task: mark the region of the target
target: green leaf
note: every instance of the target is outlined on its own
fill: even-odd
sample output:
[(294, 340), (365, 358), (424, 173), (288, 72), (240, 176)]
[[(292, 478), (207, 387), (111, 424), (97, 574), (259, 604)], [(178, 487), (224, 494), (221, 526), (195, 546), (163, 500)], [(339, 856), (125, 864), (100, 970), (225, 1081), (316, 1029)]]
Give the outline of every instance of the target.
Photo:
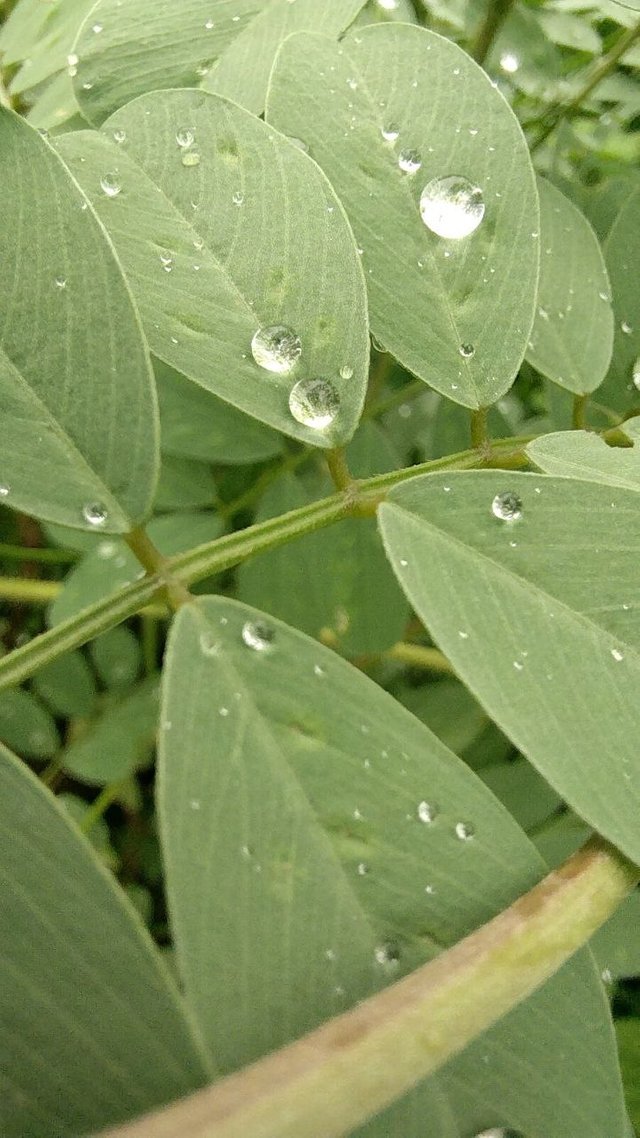
[(65, 770), (83, 783), (99, 786), (123, 780), (136, 770), (148, 766), (151, 760), (158, 719), (158, 677), (150, 677), (127, 696), (106, 709), (94, 722), (83, 736), (65, 749), (62, 759)]
[(49, 706), (56, 715), (74, 718), (90, 715), (95, 702), (96, 694), (95, 682), (90, 668), (83, 654), (77, 651), (65, 654), (47, 664), (36, 673), (32, 681), (35, 691)]
[[(134, 555), (122, 540), (103, 540), (72, 568), (65, 579), (64, 588), (52, 603), (48, 613), (48, 623), (51, 628), (71, 618), (82, 610), (144, 575), (144, 571)], [(154, 519), (147, 528), (148, 534), (161, 553), (168, 557), (220, 536), (222, 527), (219, 517), (212, 513), (178, 513)]]
[(553, 433), (536, 439), (526, 447), (527, 453), (533, 463), (546, 473), (600, 483), (633, 491), (640, 492), (640, 418), (623, 423), (622, 428), (635, 444), (631, 448), (610, 447), (598, 436), (586, 431), (570, 431)]
[[(325, 630), (330, 630), (344, 652), (354, 655), (383, 651), (401, 637), (409, 615), (408, 606), (389, 568), (373, 519), (348, 518), (325, 530), (320, 530), (244, 563), (238, 572), (238, 594), (241, 599), (265, 610), (316, 638)], [(313, 478), (305, 484), (302, 478), (289, 473), (276, 480), (265, 493), (256, 516), (256, 522), (279, 515), (332, 493), (327, 477)], [(348, 450), (349, 461), (354, 474), (365, 477), (397, 467), (393, 452), (380, 429), (367, 422), (359, 430)]]
[(154, 506), (157, 511), (167, 511), (212, 506), (216, 497), (215, 485), (209, 464), (169, 455), (163, 455), (159, 481)]
[[(532, 474), (481, 471), (419, 477), (393, 489), (378, 513), (387, 553), (407, 596), (462, 680), (500, 727), (546, 779), (581, 816), (636, 861), (640, 860), (640, 836), (637, 823), (640, 788), (637, 736), (636, 692), (640, 681), (636, 595), (640, 534), (636, 494), (596, 484)], [(521, 517), (504, 521), (493, 512), (520, 506)], [(503, 494), (514, 495), (501, 506)]]
[[(528, 151), (515, 116), (487, 76), (457, 45), (409, 24), (385, 24), (362, 29), (338, 45), (320, 36), (299, 34), (286, 41), (277, 58), (268, 96), (267, 117), (276, 127), (304, 141), (339, 193), (363, 252), (372, 333), (409, 370), (454, 401), (469, 407), (488, 406), (509, 388), (523, 358), (533, 319), (538, 270), (539, 218), (537, 195)], [(440, 238), (422, 223), (419, 206), (422, 190), (435, 179), (460, 175), (482, 191), (485, 214), (476, 231), (459, 240)], [(400, 154), (415, 151), (421, 166), (414, 174), (399, 167)]]
[(39, 760), (51, 757), (59, 748), (60, 740), (53, 718), (33, 694), (19, 689), (3, 691), (0, 695), (0, 740), (22, 755)]
[(566, 860), (580, 848), (592, 835), (592, 829), (588, 826), (573, 813), (569, 812), (549, 820), (532, 839), (542, 857), (550, 868), (558, 866)]
[(92, 641), (89, 649), (94, 666), (100, 678), (107, 688), (128, 688), (138, 677), (142, 662), (140, 644), (136, 636), (130, 629), (120, 626), (105, 632)]
[(640, 892), (636, 891), (627, 898), (613, 915), (591, 940), (590, 946), (602, 971), (611, 979), (640, 976)]
[(526, 832), (542, 825), (562, 804), (561, 798), (525, 759), (520, 758), (482, 768), (481, 777), (487, 786), (505, 806)]
[(458, 681), (445, 679), (437, 683), (424, 684), (418, 687), (401, 690), (398, 694), (399, 701), (450, 749), (460, 756), (476, 739), (487, 724), (487, 718), (483, 710), (474, 698)]
[(136, 1115), (198, 1087), (210, 1074), (176, 994), (144, 929), (113, 880), (67, 817), (64, 809), (10, 753), (0, 747), (0, 887), (3, 918), (0, 933), (0, 972), (3, 995), (3, 1093), (0, 1102), (0, 1127), (5, 1138), (71, 1138)]
[(612, 368), (602, 388), (602, 400), (617, 408), (626, 409), (630, 403), (638, 402), (638, 389), (634, 381), (634, 374), (640, 375), (640, 366), (637, 362), (640, 358), (640, 291), (637, 287), (635, 268), (640, 261), (640, 187), (625, 200), (610, 230), (603, 246), (612, 287), (613, 303), (616, 320)]
[[(150, 346), (160, 358), (238, 408), (288, 434), (318, 446), (334, 446), (351, 438), (360, 416), (368, 372), (368, 343), (365, 287), (353, 237), (335, 193), (318, 167), (297, 147), (252, 115), (215, 95), (188, 90), (161, 92), (137, 100), (108, 120), (104, 135), (81, 132), (62, 138), (58, 144), (110, 232), (139, 305)], [(299, 381), (327, 379), (337, 394), (340, 406), (326, 429), (317, 429), (295, 419), (289, 407), (290, 392)], [(284, 325), (302, 340), (302, 353), (291, 369), (277, 372), (258, 365), (250, 349), (256, 332)], [(121, 192), (111, 199), (100, 191), (100, 181), (107, 171), (116, 171)], [(127, 135), (120, 145), (113, 141), (114, 131)], [(177, 136), (194, 142), (181, 148)]]
[(257, 114), (263, 113), (271, 70), (279, 47), (293, 33), (307, 31), (321, 33), (331, 37), (339, 35), (353, 20), (363, 6), (365, 0), (325, 0), (320, 4), (315, 0), (298, 0), (293, 4), (288, 0), (270, 0), (228, 47), (216, 65), (202, 82), (206, 89), (229, 98)]
[(5, 503), (47, 520), (90, 529), (90, 515), (103, 519), (97, 528), (110, 532), (126, 532), (147, 515), (155, 488), (157, 456), (157, 417), (151, 370), (136, 311), (109, 241), (63, 163), (38, 133), (4, 109), (0, 115), (0, 151), (3, 167), (4, 220), (0, 240), (0, 259), (11, 268), (11, 284), (0, 291), (0, 482)]
[[(111, 843), (109, 826), (104, 818), (98, 818), (93, 824), (88, 835), (88, 840), (102, 863), (113, 872), (116, 872), (119, 866), (119, 858)], [(56, 796), (56, 801), (62, 807), (77, 826), (81, 827), (89, 808), (85, 800), (73, 794), (64, 792)]]
[[(396, 701), (332, 652), (278, 622), (269, 621), (270, 640), (260, 628), (264, 615), (228, 599), (206, 598), (182, 608), (170, 633), (163, 694), (158, 803), (174, 938), (187, 1001), (225, 1070), (236, 1068), (295, 1037), (438, 952), (493, 915), (538, 878), (542, 866), (518, 827), (480, 781)], [(435, 1087), (446, 1091), (451, 1112), (446, 1129), (436, 1114), (429, 1138), (475, 1133), (482, 1124), (504, 1123), (531, 1134), (560, 1133), (567, 1138), (592, 1138), (623, 1133), (622, 1107), (606, 1003), (589, 959), (582, 955), (533, 997), (484, 1036), (416, 1094), (422, 1110), (412, 1109), (398, 1129), (385, 1115), (362, 1133), (422, 1138)], [(561, 1058), (571, 1039), (571, 1086)], [(475, 827), (473, 838), (455, 836), (459, 823)], [(429, 803), (437, 814), (431, 824), (420, 820)]]
[[(616, 1024), (616, 1028), (622, 1073), (630, 1116), (636, 1133), (640, 1127), (640, 1085), (638, 1081), (638, 1071), (640, 1067), (640, 1020), (635, 1019), (620, 1019)], [(630, 1129), (630, 1134), (632, 1138), (634, 1131)]]
[(610, 364), (613, 346), (613, 313), (610, 302), (610, 286), (604, 259), (596, 236), (584, 215), (551, 182), (538, 178), (542, 251), (537, 311), (526, 358), (540, 373), (571, 392), (583, 394), (593, 391), (602, 383)]
[(0, 51), (7, 53), (3, 62), (23, 62), (22, 66), (11, 82), (11, 93), (15, 95), (37, 88), (46, 80), (67, 66), (67, 58), (78, 30), (87, 13), (92, 8), (93, 0), (55, 0), (43, 4), (41, 0), (27, 0), (16, 6), (0, 40)]
[(163, 453), (172, 456), (189, 458), (215, 464), (248, 464), (265, 460), (281, 453), (284, 442), (280, 435), (190, 381), (178, 372), (157, 360), (155, 366), (160, 409), (162, 444)]

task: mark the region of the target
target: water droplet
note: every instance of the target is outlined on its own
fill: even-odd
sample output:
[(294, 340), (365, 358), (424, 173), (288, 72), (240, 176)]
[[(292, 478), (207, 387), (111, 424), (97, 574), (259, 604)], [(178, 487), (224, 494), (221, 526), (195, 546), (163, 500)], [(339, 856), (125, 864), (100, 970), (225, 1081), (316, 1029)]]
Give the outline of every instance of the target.
[(628, 335), (632, 333), (633, 329), (631, 325), (626, 321), (622, 321), (620, 327), (622, 332)]
[(205, 631), (200, 634), (199, 639), (199, 646), (202, 653), (204, 655), (211, 658), (216, 657), (220, 654), (220, 648), (219, 644), (215, 639), (213, 633), (209, 631)]
[(299, 336), (290, 328), (284, 325), (275, 325), (261, 328), (254, 334), (251, 343), (251, 352), (256, 363), (266, 370), (281, 374), (290, 372), (300, 357), (302, 350), (302, 345)]
[(241, 634), (243, 642), (248, 648), (260, 652), (268, 652), (273, 646), (275, 638), (275, 630), (265, 622), (259, 621), (247, 621), (243, 626)]
[(433, 823), (438, 813), (438, 808), (434, 804), (430, 804), (423, 800), (418, 805), (417, 810), (417, 814), (420, 821), (425, 824), (429, 824)]
[(326, 669), (322, 666), (318, 664), (315, 664), (313, 669), (315, 676), (322, 677), (326, 675)]
[(398, 5), (398, 0), (377, 0), (377, 4), (380, 9), (389, 11), (393, 11), (397, 9)]
[(459, 638), (465, 640), (469, 638), (469, 633), (466, 631), (462, 630), (458, 630), (458, 634)]
[(455, 833), (457, 838), (462, 841), (467, 841), (473, 839), (475, 832), (474, 828), (470, 823), (462, 822), (458, 822), (455, 827)]
[[(522, 1132), (508, 1127), (497, 1126), (487, 1129), (474, 1136), (474, 1138), (525, 1138)], [(485, 1060), (488, 1061), (488, 1055)]]
[(92, 26), (92, 32), (95, 34), (100, 34), (103, 30), (103, 25), (99, 23), (94, 23)]
[(233, 192), (232, 198), (233, 204), (237, 206), (241, 206), (244, 201), (244, 194), (238, 190)]
[(339, 373), (341, 378), (345, 380), (349, 380), (353, 377), (354, 371), (353, 367), (349, 365), (343, 365), (340, 369)]
[(399, 168), (404, 172), (410, 174), (416, 173), (421, 168), (422, 162), (421, 157), (417, 151), (413, 149), (405, 149), (400, 152), (398, 159)]
[(424, 892), (429, 895), (435, 895), (436, 890), (434, 886), (432, 885), (428, 885), (424, 887)]
[(200, 162), (200, 156), (198, 152), (194, 151), (189, 151), (184, 153), (181, 160), (184, 167), (192, 168), (198, 166)]
[(77, 68), (79, 61), (79, 57), (74, 53), (70, 53), (67, 57), (67, 72), (69, 76), (73, 78), (77, 75)]
[(97, 556), (101, 559), (107, 560), (113, 557), (117, 551), (117, 546), (115, 542), (111, 541), (104, 541), (99, 543), (97, 550)]
[(102, 526), (107, 522), (108, 514), (106, 507), (102, 504), (97, 502), (92, 502), (83, 505), (81, 512), (84, 520), (90, 525), (97, 528)]
[(475, 347), (471, 344), (464, 343), (460, 345), (459, 352), (462, 357), (466, 359), (474, 357), (475, 351)]
[(327, 379), (319, 379), (304, 379), (295, 384), (289, 395), (289, 408), (294, 419), (299, 423), (317, 430), (327, 429), (335, 420), (340, 410), (340, 397), (334, 385)]
[(407, 559), (400, 559), (400, 566), (404, 568), (408, 567), (408, 563)]
[(391, 942), (386, 942), (377, 946), (374, 951), (374, 957), (376, 962), (381, 965), (391, 968), (397, 967), (400, 955), (399, 950), (397, 945)]
[(9, 495), (10, 491), (10, 487), (4, 484), (0, 485), (0, 498), (5, 498)]
[(93, 83), (94, 82), (86, 81), (82, 83), (82, 89), (87, 91), (92, 89), (93, 87)]
[(366, 863), (362, 862), (357, 865), (357, 872), (359, 876), (366, 876), (369, 872), (369, 867)]
[(509, 74), (515, 73), (519, 68), (519, 58), (513, 53), (505, 50), (500, 57), (500, 68), (505, 72)]
[(609, 984), (613, 982), (613, 977), (612, 973), (610, 969), (605, 967), (602, 971), (601, 974), (602, 981), (606, 984)]
[(214, 28), (215, 24), (213, 19), (209, 18), (210, 19), (207, 19), (204, 25), (206, 31), (207, 30), (211, 30)]
[(219, 716), (224, 718), (228, 717), (229, 713), (229, 709), (225, 706), (221, 706), (218, 710), (218, 712)]
[(118, 195), (121, 191), (121, 187), (118, 175), (116, 172), (108, 172), (100, 179), (100, 188), (106, 196), (112, 198)]
[(190, 808), (195, 811), (199, 810), (201, 808), (201, 804), (199, 800), (193, 798), (190, 802)]
[(354, 91), (358, 89), (358, 81), (351, 77), (347, 79), (347, 85), (350, 89)]
[(332, 961), (336, 961), (337, 955), (334, 949), (329, 948), (325, 952), (325, 956), (327, 960)]
[(399, 136), (399, 128), (394, 122), (381, 128), (382, 137), (387, 141), (391, 142), (395, 142)]
[(177, 131), (175, 136), (177, 145), (182, 149), (186, 149), (192, 146), (195, 136), (193, 130), (188, 128), (182, 128)]
[(506, 491), (496, 495), (493, 500), (491, 506), (492, 512), (497, 519), (504, 521), (515, 521), (521, 518), (522, 514), (522, 503), (520, 498), (514, 491)]
[(611, 655), (616, 662), (620, 662), (624, 659), (624, 655), (618, 648), (613, 648), (611, 651)]
[(121, 144), (126, 140), (126, 131), (123, 129), (118, 129), (113, 132), (113, 138), (116, 143)]
[(67, 282), (65, 278), (59, 276), (55, 278), (55, 284), (58, 289), (63, 290), (66, 288)]
[(464, 177), (454, 175), (433, 179), (423, 189), (420, 200), (420, 211), (423, 222), (431, 231), (441, 237), (449, 239), (461, 239), (468, 236), (475, 231), (483, 219), (485, 208), (481, 189), (470, 182)]
[(160, 261), (163, 268), (165, 272), (171, 272), (173, 267), (173, 257), (169, 253), (165, 254), (160, 254)]

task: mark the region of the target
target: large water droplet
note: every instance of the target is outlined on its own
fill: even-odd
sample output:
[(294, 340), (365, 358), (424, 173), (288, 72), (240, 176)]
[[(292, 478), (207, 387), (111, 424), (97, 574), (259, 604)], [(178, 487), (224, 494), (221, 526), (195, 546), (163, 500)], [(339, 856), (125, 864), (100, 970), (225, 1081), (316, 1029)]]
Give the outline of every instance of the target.
[(106, 523), (108, 516), (108, 511), (102, 503), (94, 502), (83, 505), (81, 513), (85, 521), (90, 525), (97, 528), (102, 526)]
[(496, 495), (493, 500), (491, 506), (492, 512), (497, 519), (504, 521), (515, 521), (521, 518), (522, 514), (522, 503), (520, 498), (514, 491), (506, 491)]
[(390, 123), (381, 128), (382, 137), (387, 141), (391, 142), (395, 142), (399, 136), (399, 127), (394, 123)]
[(289, 395), (289, 408), (294, 419), (299, 423), (317, 430), (327, 429), (335, 420), (340, 410), (340, 397), (334, 385), (328, 380), (320, 378), (318, 379), (304, 379), (295, 384)]
[(640, 391), (640, 355), (634, 362), (632, 366), (632, 382), (636, 389)]
[(274, 325), (261, 328), (255, 333), (251, 342), (251, 352), (256, 363), (266, 370), (282, 374), (290, 372), (300, 357), (302, 350), (301, 340), (294, 330), (284, 325)]
[(423, 189), (420, 200), (420, 211), (423, 222), (431, 231), (441, 237), (449, 239), (460, 239), (468, 236), (475, 231), (483, 219), (485, 208), (481, 189), (470, 182), (464, 177), (454, 175), (433, 179)]
[(455, 827), (455, 833), (457, 838), (462, 841), (469, 841), (474, 837), (475, 831), (472, 824), (465, 822), (458, 822)]
[(118, 195), (121, 191), (121, 187), (118, 174), (114, 172), (108, 172), (100, 179), (100, 187), (105, 195), (112, 198)]
[(417, 813), (420, 821), (425, 824), (429, 824), (433, 823), (438, 813), (437, 805), (428, 803), (423, 800), (418, 804)]
[(188, 151), (183, 154), (181, 161), (183, 166), (189, 168), (198, 166), (200, 162), (200, 156), (198, 152), (194, 151)]
[(403, 172), (411, 174), (415, 173), (421, 168), (422, 162), (420, 155), (415, 149), (406, 149), (401, 151), (398, 157), (398, 163), (399, 167)]
[(241, 635), (244, 643), (247, 647), (255, 651), (262, 652), (269, 651), (273, 646), (275, 638), (275, 630), (265, 622), (261, 621), (247, 621), (243, 626)]
[(471, 344), (466, 344), (464, 343), (460, 345), (459, 352), (462, 357), (466, 359), (472, 358), (475, 353), (475, 347)]
[(187, 149), (193, 144), (195, 136), (193, 130), (186, 128), (181, 128), (176, 133), (176, 142), (179, 147), (183, 149)]

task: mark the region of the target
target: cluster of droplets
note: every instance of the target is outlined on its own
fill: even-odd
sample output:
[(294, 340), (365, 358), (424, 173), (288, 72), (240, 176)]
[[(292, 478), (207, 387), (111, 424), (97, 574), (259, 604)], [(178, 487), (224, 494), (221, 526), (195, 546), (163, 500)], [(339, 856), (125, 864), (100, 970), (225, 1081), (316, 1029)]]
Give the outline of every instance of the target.
[[(340, 396), (334, 384), (328, 378), (315, 377), (301, 379), (292, 386), (289, 396), (289, 410), (296, 422), (316, 430), (325, 430), (333, 424), (340, 411)], [(294, 368), (302, 355), (302, 342), (296, 331), (285, 325), (270, 325), (258, 329), (251, 340), (251, 351), (254, 361), (264, 370), (279, 374), (289, 374)], [(349, 365), (343, 365), (340, 370), (340, 378), (347, 380), (353, 377), (353, 368)]]

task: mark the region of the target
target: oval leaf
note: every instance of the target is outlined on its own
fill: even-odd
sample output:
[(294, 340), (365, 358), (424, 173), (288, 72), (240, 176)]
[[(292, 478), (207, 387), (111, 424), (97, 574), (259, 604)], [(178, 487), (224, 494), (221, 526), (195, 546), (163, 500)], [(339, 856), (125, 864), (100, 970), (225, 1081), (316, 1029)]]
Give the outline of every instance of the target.
[[(171, 915), (186, 999), (226, 1070), (237, 1068), (295, 1037), (438, 952), (496, 913), (542, 874), (542, 864), (514, 821), (473, 773), (404, 708), (336, 654), (253, 609), (222, 598), (206, 598), (180, 609), (170, 636), (164, 682), (158, 795)], [(435, 1087), (445, 1088), (461, 1134), (476, 1133), (481, 1123), (511, 1125), (529, 1134), (561, 1133), (569, 1138), (601, 1138), (602, 1131), (622, 1135), (622, 1105), (605, 1000), (590, 961), (582, 955), (532, 998), (496, 1026), (415, 1095), (422, 1106), (397, 1126), (385, 1114), (364, 1131), (367, 1135), (424, 1138), (426, 1115), (431, 1138), (457, 1133), (429, 1114)], [(571, 1088), (561, 1058), (568, 1035), (573, 1039)]]
[[(335, 193), (318, 167), (296, 146), (244, 110), (214, 95), (187, 90), (156, 93), (139, 99), (115, 115), (105, 127), (105, 135), (80, 132), (60, 139), (59, 147), (94, 204), (113, 239), (139, 305), (150, 346), (157, 356), (238, 408), (292, 436), (325, 448), (345, 441), (353, 434), (362, 408), (368, 368), (366, 293), (353, 236)], [(293, 418), (288, 398), (298, 381), (328, 380), (339, 402), (331, 401), (326, 428), (315, 428)], [(302, 352), (289, 370), (266, 370), (252, 355), (252, 340), (260, 329), (285, 327), (300, 339)], [(101, 181), (110, 171), (122, 191), (111, 197), (101, 191)]]
[[(417, 478), (393, 490), (379, 512), (386, 549), (406, 594), (459, 675), (505, 733), (579, 814), (636, 861), (640, 861), (640, 834), (637, 823), (640, 800), (637, 693), (640, 676), (640, 608), (637, 603), (637, 567), (640, 554), (640, 527), (636, 494), (596, 484), (538, 475), (477, 471)], [(509, 521), (494, 515), (505, 494), (512, 510), (520, 502), (522, 517)]]
[(174, 989), (145, 930), (111, 877), (103, 868), (62, 807), (10, 753), (0, 746), (0, 889), (3, 918), (0, 934), (0, 974), (3, 996), (3, 1093), (0, 1102), (0, 1123), (4, 1138), (73, 1138), (136, 1115), (198, 1087), (210, 1075)]
[[(362, 249), (373, 333), (408, 369), (454, 401), (473, 408), (490, 405), (509, 388), (523, 358), (533, 319), (538, 270), (539, 218), (537, 195), (529, 154), (517, 120), (486, 74), (458, 46), (426, 30), (406, 24), (385, 24), (362, 29), (339, 45), (317, 35), (303, 34), (289, 37), (278, 55), (268, 95), (267, 118), (283, 131), (304, 141), (339, 193)], [(475, 231), (459, 239), (442, 238), (421, 222), (421, 192), (435, 180), (456, 176), (481, 190), (485, 213)], [(469, 212), (444, 204), (447, 233), (469, 222)]]
[(595, 433), (583, 431), (556, 432), (539, 437), (527, 446), (527, 454), (534, 464), (546, 473), (602, 483), (640, 492), (640, 419), (626, 421), (621, 428), (633, 441), (633, 447), (610, 447)]
[(11, 268), (11, 280), (0, 294), (0, 492), (5, 503), (41, 518), (72, 526), (126, 533), (148, 513), (155, 490), (158, 457), (157, 418), (152, 373), (138, 318), (111, 244), (73, 179), (47, 142), (18, 117), (2, 109), (0, 120), (4, 220), (0, 237), (0, 259)]
[(616, 408), (625, 409), (640, 402), (640, 292), (637, 287), (636, 267), (640, 261), (640, 188), (625, 199), (603, 245), (611, 282), (614, 309), (616, 320), (613, 359), (611, 369), (602, 389), (602, 398)]
[(599, 386), (607, 373), (613, 348), (613, 313), (610, 302), (610, 286), (604, 259), (597, 238), (585, 216), (554, 186), (542, 178), (538, 178), (542, 252), (537, 311), (527, 353), (527, 361), (547, 378), (576, 394), (590, 393)]

